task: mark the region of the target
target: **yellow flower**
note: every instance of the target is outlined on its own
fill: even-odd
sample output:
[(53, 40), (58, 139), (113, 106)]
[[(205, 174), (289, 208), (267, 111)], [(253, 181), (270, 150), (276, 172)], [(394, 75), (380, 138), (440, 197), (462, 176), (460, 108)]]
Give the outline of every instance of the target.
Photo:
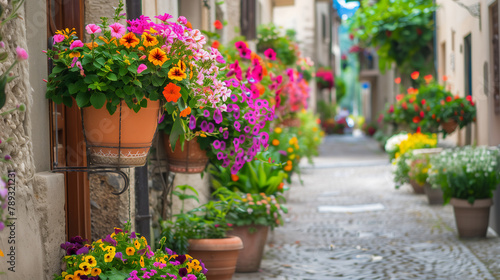
[(64, 277), (69, 274), (66, 272), (64, 270), (61, 274), (62, 277)]
[(277, 126), (274, 130), (274, 132), (278, 134), (282, 133), (282, 128), (278, 127)]
[(292, 170), (292, 166), (291, 165), (287, 165), (283, 168), (286, 172), (290, 172)]
[(142, 267), (144, 267), (145, 263), (144, 265), (144, 260), (143, 256), (141, 256), (140, 261), (141, 268)]
[(92, 277), (93, 276), (97, 276), (101, 274), (101, 269), (99, 268), (93, 268), (91, 272)]
[(79, 57), (81, 56), (80, 52), (73, 52), (69, 54), (69, 56), (70, 58)]
[(98, 264), (97, 263), (94, 257), (92, 256), (86, 256), (85, 258), (85, 262), (89, 264), (90, 267), (94, 267)]
[(294, 151), (292, 147), (290, 147), (287, 149), (288, 153), (293, 153), (293, 151)]
[(136, 249), (140, 249), (140, 244), (138, 240), (135, 240), (134, 243), (134, 245)]
[(314, 132), (318, 131), (318, 128), (317, 127), (313, 127), (312, 130)]
[(169, 60), (169, 59), (164, 51), (163, 51), (159, 48), (155, 48), (149, 53), (148, 60), (155, 65), (157, 65), (162, 66), (165, 61)]
[(70, 274), (69, 274), (65, 276), (64, 280), (73, 280), (74, 279), (74, 275)]
[(78, 270), (76, 271), (75, 271), (73, 275), (76, 276), (81, 276), (86, 275), (88, 274), (84, 271), (82, 270)]
[[(114, 232), (109, 236), (112, 238), (114, 238), (116, 235)], [(126, 61), (128, 61), (127, 59)], [(125, 62), (125, 61), (124, 60), (124, 62)]]
[(204, 137), (207, 137), (206, 134), (202, 133), (201, 132), (200, 137), (206, 138)]
[(135, 253), (135, 249), (132, 247), (128, 247), (126, 250), (126, 254), (129, 256), (133, 255)]
[(181, 70), (181, 71), (185, 72), (186, 70), (186, 64), (181, 60), (180, 59), (177, 65), (177, 68), (178, 66)]
[(273, 139), (272, 141), (272, 145), (277, 146), (281, 143), (280, 142), (278, 139)]
[(79, 265), (79, 268), (86, 273), (84, 274), (87, 275), (91, 272), (91, 267), (89, 263), (85, 262), (84, 262)]
[(172, 67), (169, 72), (168, 75), (169, 79), (174, 80), (181, 81), (186, 78), (187, 78), (187, 75), (180, 69), (182, 68), (176, 67)]
[(107, 246), (104, 250), (104, 251), (108, 251), (109, 253), (114, 252), (116, 252), (116, 248), (112, 246)]
[(295, 155), (293, 154), (289, 156), (289, 159), (293, 160), (294, 158), (295, 160)]
[(109, 252), (111, 253), (105, 254), (105, 258), (104, 259), (106, 263), (107, 263), (111, 262), (114, 258), (115, 254), (114, 252)]
[(153, 34), (157, 33), (159, 31), (157, 31), (153, 28), (151, 27), (149, 30), (150, 33)]
[[(124, 63), (128, 65), (130, 65), (131, 64), (129, 60), (127, 59), (123, 61), (125, 62)], [(111, 237), (113, 237), (112, 235)], [(113, 232), (113, 234), (114, 234), (114, 233)]]
[(141, 37), (142, 42), (143, 40), (143, 45), (146, 47), (154, 46), (158, 44), (159, 43), (156, 37), (149, 35), (151, 34), (143, 33)]
[(125, 46), (127, 48), (134, 47), (139, 44), (140, 40), (136, 37), (134, 33), (130, 32), (129, 32), (120, 39), (119, 42), (120, 44)]

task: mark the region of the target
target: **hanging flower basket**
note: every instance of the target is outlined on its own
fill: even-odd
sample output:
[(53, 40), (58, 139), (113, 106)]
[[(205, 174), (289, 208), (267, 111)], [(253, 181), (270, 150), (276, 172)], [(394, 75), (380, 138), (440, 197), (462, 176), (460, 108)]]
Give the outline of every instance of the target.
[(183, 150), (181, 149), (181, 145), (178, 139), (173, 152), (171, 146), (169, 139), (169, 135), (164, 135), (164, 146), (166, 151), (167, 161), (169, 166), (169, 170), (173, 172), (180, 173), (198, 173), (202, 172), (205, 168), (207, 164), (209, 159), (206, 154), (206, 151), (201, 149), (196, 137), (189, 141), (185, 141)]
[(99, 109), (92, 107), (88, 107), (82, 108), (84, 132), (88, 151), (91, 163), (98, 165), (107, 165), (125, 167), (131, 167), (142, 166), (146, 164), (146, 160), (156, 131), (158, 120), (160, 101), (152, 101), (148, 100), (148, 108), (143, 108), (137, 113), (131, 109), (122, 100), (113, 116), (109, 113), (105, 106)]
[(450, 119), (445, 122), (444, 121), (441, 125), (444, 131), (449, 134), (455, 131), (458, 126), (458, 123), (455, 121), (451, 119)]

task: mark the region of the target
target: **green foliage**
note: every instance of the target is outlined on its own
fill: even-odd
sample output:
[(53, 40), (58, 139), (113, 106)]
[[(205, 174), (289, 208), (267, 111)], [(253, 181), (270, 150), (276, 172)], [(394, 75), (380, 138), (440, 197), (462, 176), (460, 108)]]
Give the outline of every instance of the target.
[(472, 205), (476, 199), (484, 199), (493, 197), (493, 193), (500, 181), (499, 152), (498, 148), (479, 147), (465, 146), (467, 147), (445, 150), (431, 158), (431, 168), (429, 172), (428, 182), (435, 188), (441, 188), (443, 191), (443, 197), (445, 204), (449, 202), (451, 198), (465, 199)]
[(424, 185), (427, 181), (429, 168), (431, 167), (430, 164), (430, 155), (428, 154), (413, 154), (413, 158), (410, 165), (410, 170), (408, 175), (410, 180), (414, 180), (415, 181), (420, 185)]
[(188, 239), (225, 238), (226, 232), (230, 227), (226, 220), (226, 215), (232, 206), (233, 202), (223, 196), (218, 195), (219, 201), (211, 201), (187, 212), (184, 212), (184, 201), (190, 199), (194, 199), (198, 202), (198, 193), (195, 189), (188, 185), (177, 186), (172, 195), (177, 196), (182, 203), (180, 214), (173, 215), (173, 219), (160, 221), (162, 231), (160, 239), (164, 241), (160, 249), (168, 248), (180, 254), (188, 253)]
[(392, 63), (396, 63), (400, 71), (408, 74), (415, 70), (421, 70), (432, 69), (432, 42), (434, 29), (433, 12), (437, 9), (433, 0), (383, 0), (374, 2), (367, 0), (363, 0), (360, 7), (352, 19), (351, 26), (351, 31), (365, 44), (376, 48), (379, 58), (379, 67), (383, 71), (391, 67)]
[(410, 179), (408, 173), (409, 175), (410, 169), (410, 165), (412, 154), (411, 152), (402, 155), (396, 159), (393, 163), (395, 166), (395, 168), (393, 172), (395, 185), (396, 189), (397, 189), (403, 185), (403, 184), (408, 183)]
[(266, 25), (260, 25), (257, 30), (257, 48), (258, 52), (262, 53), (266, 50), (270, 48), (274, 50), (278, 59), (285, 65), (290, 66), (294, 65), (298, 58), (298, 52), (296, 44), (294, 40), (295, 33), (291, 31), (287, 31), (285, 36), (281, 35), (279, 28), (271, 23)]
[(336, 102), (339, 103), (343, 98), (346, 94), (346, 84), (343, 78), (339, 76), (338, 75), (335, 79), (336, 97)]
[(214, 194), (223, 196), (225, 200), (234, 202), (228, 212), (226, 217), (228, 222), (236, 226), (258, 225), (269, 226), (273, 229), (277, 226), (282, 225), (284, 221), (283, 220), (282, 215), (288, 212), (287, 208), (281, 204), (285, 202), (285, 200), (280, 194), (267, 196), (265, 193), (254, 194), (238, 192), (234, 192), (222, 187), (216, 190)]

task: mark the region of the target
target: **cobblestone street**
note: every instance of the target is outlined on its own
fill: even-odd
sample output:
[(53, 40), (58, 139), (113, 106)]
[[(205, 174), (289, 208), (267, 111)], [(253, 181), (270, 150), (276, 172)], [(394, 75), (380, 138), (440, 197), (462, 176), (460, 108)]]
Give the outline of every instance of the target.
[[(270, 236), (260, 272), (248, 274), (238, 273), (232, 278), (237, 280), (256, 279), (414, 279), (500, 279), (500, 240), (490, 231), (487, 239), (460, 240), (457, 235), (453, 213), (451, 206), (429, 206), (425, 195), (415, 195), (409, 185), (396, 190), (392, 181), (391, 166), (376, 142), (363, 137), (344, 136), (326, 137), (320, 151), (321, 156), (315, 160), (315, 166), (304, 165), (302, 179), (304, 184), (300, 185), (298, 177), (294, 177), (287, 204), (289, 211), (286, 224), (273, 232)], [(323, 206), (352, 206), (344, 210), (339, 207), (327, 209)]]

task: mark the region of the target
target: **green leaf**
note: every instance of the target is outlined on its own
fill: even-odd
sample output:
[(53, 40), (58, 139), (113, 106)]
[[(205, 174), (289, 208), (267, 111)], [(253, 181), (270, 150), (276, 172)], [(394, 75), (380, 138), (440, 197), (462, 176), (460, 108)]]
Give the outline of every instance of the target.
[(76, 97), (75, 99), (77, 104), (77, 106), (81, 108), (87, 106), (90, 100), (90, 94), (87, 92), (79, 92)]
[(180, 117), (177, 117), (174, 122), (171, 133), (170, 134), (169, 140), (173, 151), (175, 148), (176, 143), (179, 137), (179, 135), (186, 133), (185, 132), (183, 128), (182, 122)]
[(111, 114), (109, 115), (113, 115), (117, 109), (117, 106), (112, 104), (113, 103), (108, 102), (106, 105), (106, 107), (108, 111)]
[(123, 98), (125, 97), (125, 93), (123, 89), (119, 88), (121, 89), (117, 89), (115, 92), (115, 93), (118, 97)]
[(52, 73), (56, 74), (61, 72), (66, 69), (68, 69), (60, 66), (57, 66), (52, 69)]
[(135, 93), (135, 88), (132, 86), (126, 86), (123, 88), (126, 94), (130, 96), (130, 95), (134, 95)]
[(77, 84), (76, 83), (72, 83), (68, 85), (68, 90), (71, 95), (72, 95), (78, 92), (79, 89)]
[(104, 93), (100, 92), (96, 92), (92, 94), (90, 98), (90, 102), (93, 107), (97, 109), (99, 109), (103, 107), (106, 101), (106, 96)]
[(147, 99), (142, 99), (140, 103), (140, 106), (144, 108), (148, 107), (147, 106)]
[(186, 104), (189, 94), (189, 93), (186, 89), (185, 87), (181, 87), (180, 93), (181, 93), (182, 98)]
[(156, 87), (159, 87), (163, 85), (165, 81), (165, 79), (156, 75), (153, 75), (152, 78), (152, 85)]
[(118, 79), (116, 75), (117, 74), (112, 73), (108, 73), (107, 78), (112, 81), (117, 81)]
[(69, 107), (71, 107), (73, 103), (73, 98), (69, 96), (63, 96), (63, 101), (64, 105), (65, 105)]
[(134, 79), (136, 80), (133, 80), (133, 84), (134, 84), (139, 87), (143, 87), (142, 86), (141, 80), (140, 82), (138, 79)]
[(1, 52), (0, 55), (0, 62), (4, 62), (8, 57), (8, 53), (6, 52)]
[(128, 71), (128, 69), (124, 67), (120, 67), (119, 71), (119, 75), (121, 76), (125, 76), (125, 75)]
[(175, 109), (175, 105), (171, 102), (167, 102), (165, 105), (166, 111), (167, 109), (168, 114), (172, 115), (172, 113), (173, 113)]

